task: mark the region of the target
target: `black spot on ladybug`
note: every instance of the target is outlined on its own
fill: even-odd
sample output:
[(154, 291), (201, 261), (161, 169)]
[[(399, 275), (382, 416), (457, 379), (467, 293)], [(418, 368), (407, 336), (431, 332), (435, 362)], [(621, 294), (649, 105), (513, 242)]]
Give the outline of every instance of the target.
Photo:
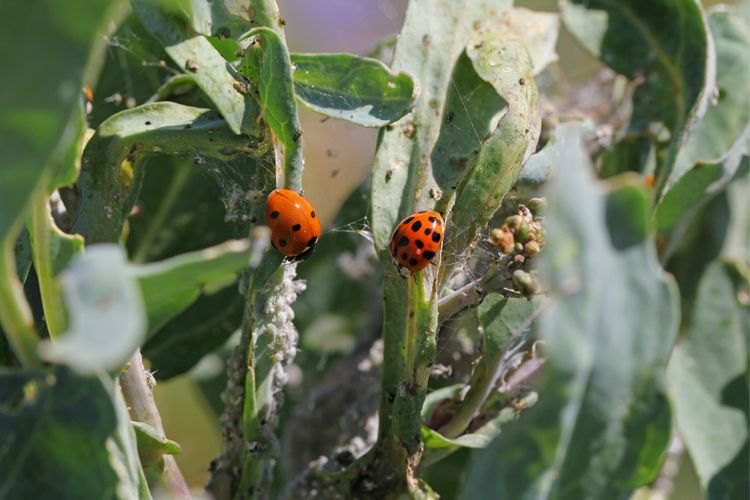
[(317, 242), (317, 238), (318, 237), (314, 236), (308, 241), (307, 246), (309, 247), (313, 247)]
[(403, 253), (402, 254), (402, 259), (405, 260), (407, 259), (407, 253), (405, 252)]
[(417, 239), (415, 241), (415, 245), (420, 249), (424, 247), (424, 243), (421, 240)]
[(438, 242), (440, 241), (441, 237), (440, 233), (436, 232), (434, 232), (431, 237), (434, 242)]
[(421, 221), (417, 221), (413, 223), (411, 227), (412, 231), (417, 232), (422, 226), (422, 225)]
[(278, 218), (279, 214), (279, 212), (277, 211), (273, 211), (270, 216), (272, 220)]
[(427, 228), (426, 230), (425, 228), (424, 234), (426, 235), (430, 235), (432, 233), (432, 229), (431, 228)]
[(279, 240), (279, 244), (282, 248), (286, 246), (287, 242), (285, 241), (287, 240), (281, 239)]
[(315, 211), (311, 211), (311, 214), (310, 214), (313, 219), (316, 218), (316, 214)]
[(428, 220), (432, 223), (436, 223), (437, 221), (436, 217), (432, 216), (428, 217)]
[(393, 257), (393, 258), (397, 258), (398, 254), (397, 248), (393, 247), (391, 253)]
[(413, 220), (414, 218), (413, 216), (409, 216), (409, 217), (405, 219), (402, 223), (403, 224), (407, 224)]
[(292, 230), (295, 231), (295, 232), (300, 230), (301, 229), (301, 225), (300, 224), (296, 224), (292, 226)]
[(417, 264), (417, 260), (413, 258), (409, 260), (409, 264), (412, 266), (415, 266)]
[(400, 240), (398, 244), (399, 247), (402, 247), (408, 245), (409, 241), (408, 237), (404, 236), (400, 239)]
[(424, 251), (423, 256), (425, 259), (430, 260), (435, 257), (435, 252), (429, 251)]

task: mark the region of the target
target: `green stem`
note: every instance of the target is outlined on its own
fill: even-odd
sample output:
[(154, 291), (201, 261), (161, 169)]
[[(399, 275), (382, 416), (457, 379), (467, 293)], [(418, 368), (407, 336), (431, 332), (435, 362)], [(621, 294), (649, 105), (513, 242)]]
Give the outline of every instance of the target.
[[(155, 402), (151, 383), (152, 377), (145, 371), (140, 350), (136, 350), (126, 367), (120, 375), (120, 386), (130, 414), (132, 419), (137, 422), (144, 422), (154, 428), (161, 436), (165, 437), (163, 423)], [(192, 498), (190, 491), (172, 455), (163, 455), (162, 484), (169, 497), (175, 499), (188, 499)]]
[(21, 364), (26, 367), (41, 367), (42, 365), (36, 350), (39, 339), (35, 328), (31, 311), (24, 294), (22, 285), (17, 277), (14, 252), (16, 231), (11, 229), (2, 244), (0, 260), (0, 319), (8, 341)]

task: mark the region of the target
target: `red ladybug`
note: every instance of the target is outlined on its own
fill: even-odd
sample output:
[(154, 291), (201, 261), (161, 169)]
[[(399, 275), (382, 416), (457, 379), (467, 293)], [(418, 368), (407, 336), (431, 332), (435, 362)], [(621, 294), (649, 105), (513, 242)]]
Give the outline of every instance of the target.
[(438, 212), (430, 211), (421, 211), (408, 216), (399, 224), (391, 237), (389, 248), (391, 255), (400, 274), (406, 277), (425, 268), (439, 252), (442, 244), (443, 228), (443, 218)]
[(271, 243), (277, 250), (286, 256), (298, 260), (304, 259), (312, 253), (321, 233), (321, 227), (317, 214), (309, 201), (297, 192), (287, 189), (278, 189), (270, 193), (267, 201), (266, 214), (266, 224), (271, 228)]

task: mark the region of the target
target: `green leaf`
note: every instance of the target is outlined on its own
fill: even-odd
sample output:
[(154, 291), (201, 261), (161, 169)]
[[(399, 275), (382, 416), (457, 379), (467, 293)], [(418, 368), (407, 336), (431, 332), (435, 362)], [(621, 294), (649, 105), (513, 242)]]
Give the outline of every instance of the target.
[(292, 54), (291, 61), (294, 66), (294, 86), (297, 97), (303, 104), (318, 113), (367, 127), (381, 127), (398, 120), (412, 108), (417, 92), (414, 81), (406, 72), (392, 73), (386, 65), (379, 61), (349, 54)]
[(491, 440), (491, 437), (480, 434), (466, 434), (454, 439), (450, 439), (433, 430), (426, 427), (422, 426), (420, 431), (425, 448), (432, 449), (445, 449), (443, 448), (453, 449), (462, 447), (471, 448), (483, 448), (487, 446)]
[(257, 121), (259, 116), (259, 111), (256, 101), (247, 91), (237, 90), (238, 85), (244, 85), (240, 77), (204, 36), (198, 36), (166, 47), (166, 52), (180, 68), (185, 68), (196, 83), (210, 99), (224, 118), (234, 134), (258, 135)]
[(190, 107), (168, 102), (158, 102), (140, 106), (114, 115), (103, 122), (85, 148), (82, 163), (82, 169), (79, 180), (81, 205), (73, 230), (84, 236), (87, 244), (118, 241), (122, 225), (134, 202), (137, 188), (143, 174), (140, 162), (147, 156), (162, 153), (191, 158), (200, 166), (207, 157), (225, 161), (241, 155), (256, 157), (265, 153), (267, 146), (264, 142), (255, 142), (234, 134), (223, 120), (210, 110)]
[(520, 7), (514, 7), (502, 15), (496, 25), (491, 26), (490, 30), (502, 31), (505, 36), (518, 38), (526, 48), (529, 53), (532, 63), (534, 75), (537, 75), (550, 64), (558, 60), (556, 49), (559, 30), (559, 14), (548, 12), (539, 12)]
[[(98, 55), (106, 42), (101, 34), (111, 1), (91, 2), (87, 0), (75, 0), (64, 4), (51, 0), (44, 0), (33, 4), (5, 3), (0, 8), (0, 57), (7, 71), (0, 92), (0, 147), (3, 152), (3, 161), (0, 170), (0, 240), (5, 240), (7, 232), (18, 222), (32, 192), (40, 181), (42, 173), (52, 159), (63, 152), (74, 137), (75, 123), (70, 118), (80, 100), (83, 75), (91, 54)], [(33, 60), (37, 60), (44, 53), (45, 64), (28, 64)]]
[[(190, 16), (185, 13), (177, 2), (155, 2), (151, 0), (132, 0), (133, 7), (146, 29), (160, 41), (175, 64), (193, 78), (197, 84), (215, 105), (235, 134), (256, 135), (258, 130), (256, 122), (259, 114), (257, 103), (249, 93), (237, 90), (239, 84), (244, 87), (244, 83), (231, 66), (205, 37), (196, 33), (214, 34), (215, 32), (238, 31), (237, 25), (249, 27), (249, 23), (244, 22), (238, 17), (229, 17), (221, 2), (191, 2)], [(216, 19), (218, 26), (214, 24), (213, 14), (219, 14)], [(231, 20), (236, 23), (226, 23)]]
[(561, 123), (556, 126), (552, 135), (542, 149), (529, 157), (517, 179), (517, 184), (523, 186), (534, 186), (543, 184), (560, 164), (560, 155), (562, 150), (572, 142), (583, 148), (583, 140), (594, 132), (594, 123), (588, 122), (569, 121)]
[(191, 305), (172, 319), (150, 337), (142, 348), (143, 356), (149, 359), (151, 369), (158, 381), (167, 380), (186, 372), (192, 368), (207, 354), (219, 348), (240, 327), (245, 303), (244, 297), (240, 295), (235, 287), (229, 287), (216, 293), (208, 295), (200, 295)]
[(678, 308), (676, 289), (659, 268), (649, 230), (649, 203), (639, 178), (622, 178), (607, 191), (593, 181), (587, 154), (574, 143), (561, 150), (561, 164), (565, 166), (565, 175), (557, 175), (550, 181), (545, 222), (545, 248), (540, 258), (540, 275), (553, 292), (549, 309), (540, 317), (540, 335), (549, 356), (538, 387), (541, 402), (475, 458), (464, 489), (464, 498), (546, 498), (583, 499), (622, 498), (657, 475), (670, 434), (670, 411), (663, 390), (664, 369), (677, 332)]
[(750, 104), (747, 99), (750, 89), (750, 59), (746, 56), (750, 50), (750, 21), (738, 16), (732, 7), (719, 6), (710, 12), (708, 19), (716, 53), (716, 94), (705, 115), (688, 133), (685, 142), (678, 155), (668, 186), (669, 189), (696, 164), (717, 163), (727, 158), (738, 142), (745, 141), (750, 134)]
[(257, 80), (259, 97), (264, 118), (278, 140), (284, 146), (284, 187), (297, 191), (301, 190), (303, 164), (301, 130), (297, 109), (290, 56), (287, 47), (280, 35), (270, 28), (256, 28), (248, 33), (246, 37), (256, 37), (259, 42), (251, 45), (246, 51), (239, 69), (240, 73), (253, 81)]
[[(387, 248), (390, 235), (399, 218), (413, 211), (418, 202), (417, 195), (428, 200), (430, 188), (423, 189), (425, 180), (430, 176), (429, 159), (438, 135), (441, 122), (448, 117), (444, 107), (446, 96), (451, 85), (451, 72), (457, 59), (472, 36), (474, 27), (482, 25), (491, 18), (490, 11), (498, 15), (511, 7), (511, 2), (482, 0), (467, 2), (456, 2), (452, 0), (439, 0), (431, 2), (410, 2), (391, 68), (395, 72), (405, 72), (413, 76), (420, 86), (420, 93), (413, 110), (390, 129), (382, 131), (380, 144), (375, 158), (372, 180), (371, 217), (372, 233), (376, 249), (384, 262), (390, 264)], [(425, 18), (430, 20), (429, 34), (424, 28)]]
[(705, 204), (731, 181), (741, 163), (743, 155), (748, 154), (750, 142), (750, 105), (746, 98), (750, 90), (750, 62), (746, 56), (750, 48), (750, 29), (741, 17), (734, 15), (727, 7), (711, 12), (709, 21), (717, 53), (717, 95), (715, 105), (710, 106), (702, 120), (690, 131), (676, 161), (675, 169), (668, 185), (668, 190), (657, 207), (656, 216), (658, 228), (668, 239), (667, 255), (671, 254), (687, 224)]
[(131, 273), (138, 281), (145, 308), (149, 333), (153, 333), (195, 301), (202, 292), (216, 291), (236, 281), (238, 274), (248, 266), (250, 258), (250, 244), (248, 240), (233, 240), (204, 250), (182, 254), (160, 262), (131, 266)]
[(156, 464), (165, 454), (170, 455), (181, 453), (181, 448), (179, 444), (163, 436), (153, 427), (147, 423), (133, 421), (132, 426), (134, 430), (137, 441), (138, 453), (141, 463), (146, 467)]
[[(687, 334), (675, 348), (666, 374), (673, 400), (676, 423), (709, 498), (739, 498), (748, 491), (747, 466), (748, 448), (747, 365), (748, 351), (747, 340), (748, 308), (738, 303), (738, 293), (733, 282), (731, 265), (715, 261), (704, 274), (699, 286), (697, 298), (687, 329)], [(745, 463), (738, 476), (731, 468), (731, 463)]]
[(462, 230), (446, 234), (446, 247), (449, 253), (462, 252), (488, 222), (516, 180), (524, 163), (537, 146), (541, 128), (541, 118), (538, 101), (538, 94), (528, 54), (521, 42), (506, 38), (501, 34), (493, 33), (472, 41), (466, 51), (478, 76), (492, 85), (496, 92), (507, 104), (507, 109), (502, 115), (492, 133), (483, 143), (474, 163), (458, 185), (456, 198), (449, 224)]
[(127, 476), (119, 477), (125, 465), (117, 461), (118, 448), (114, 438), (117, 431), (117, 418), (110, 393), (99, 379), (78, 377), (68, 370), (60, 368), (49, 374), (14, 371), (0, 371), (0, 426), (3, 430), (3, 446), (0, 450), (0, 498), (71, 498), (90, 499), (113, 498), (139, 498), (133, 483), (128, 484)]
[(101, 370), (116, 370), (124, 364), (144, 337), (147, 325), (143, 304), (135, 277), (129, 268), (124, 251), (116, 245), (104, 244), (96, 246), (89, 246), (86, 253), (77, 255), (60, 278), (69, 315), (69, 324), (67, 332), (53, 342), (47, 341), (39, 345), (39, 355), (48, 360), (67, 364), (80, 373), (86, 374), (95, 373)]
[[(643, 2), (636, 0), (567, 0), (562, 6), (562, 19), (568, 29), (584, 47), (614, 70), (632, 80), (641, 75), (647, 75), (644, 84), (637, 88), (633, 97), (633, 112), (628, 132), (633, 137), (653, 137), (655, 129), (666, 127), (670, 137), (667, 155), (657, 168), (656, 186), (660, 193), (671, 175), (677, 154), (688, 128), (704, 113), (713, 89), (715, 74), (715, 57), (711, 50), (710, 34), (699, 1), (661, 0), (653, 2)], [(637, 148), (650, 147), (650, 141), (633, 141), (632, 146)], [(633, 166), (622, 164), (619, 172)], [(626, 156), (631, 157), (641, 156), (634, 152)]]

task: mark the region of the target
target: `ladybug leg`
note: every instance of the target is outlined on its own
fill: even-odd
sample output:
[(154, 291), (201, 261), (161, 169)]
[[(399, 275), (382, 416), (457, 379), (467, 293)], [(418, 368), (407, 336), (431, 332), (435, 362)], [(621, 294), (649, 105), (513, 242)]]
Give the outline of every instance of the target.
[(295, 256), (289, 257), (288, 259), (292, 262), (300, 262), (308, 258), (313, 252), (315, 248), (315, 245), (309, 247), (301, 253)]

